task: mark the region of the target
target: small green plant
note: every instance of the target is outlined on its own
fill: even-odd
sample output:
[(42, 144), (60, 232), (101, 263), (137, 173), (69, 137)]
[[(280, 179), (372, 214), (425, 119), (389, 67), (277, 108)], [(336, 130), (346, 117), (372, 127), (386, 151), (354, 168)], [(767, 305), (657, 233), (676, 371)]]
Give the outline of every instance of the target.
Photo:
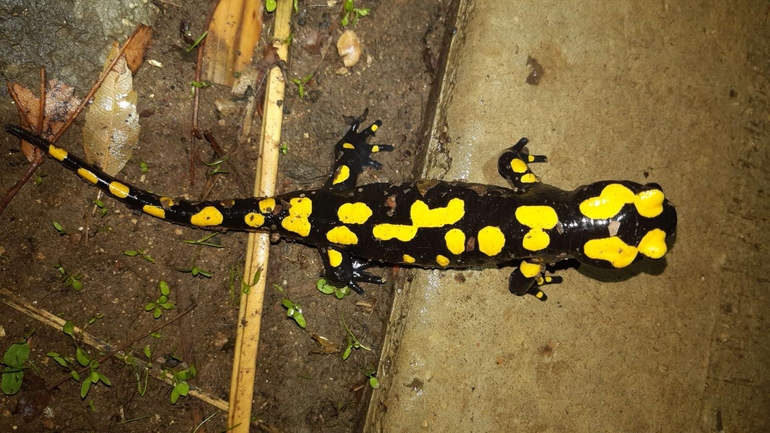
[[(277, 6), (277, 1), (275, 0), (266, 0), (265, 3), (265, 10), (269, 13), (270, 13), (274, 12)], [(298, 13), (298, 0), (293, 0), (293, 8), (295, 13)]]
[(302, 329), (306, 329), (306, 320), (302, 314), (302, 310), (300, 305), (295, 303), (287, 298), (282, 301), (282, 305), (287, 309), (287, 316), (293, 319)]
[(135, 257), (139, 256), (145, 260), (151, 263), (156, 263), (154, 259), (148, 254), (143, 250), (127, 250), (129, 251), (124, 251), (123, 254), (129, 257)]
[(24, 336), (23, 341), (12, 344), (6, 351), (3, 357), (2, 364), (4, 367), (1, 371), (0, 388), (5, 395), (15, 395), (20, 389), (23, 383), (24, 371), (28, 368), (24, 366), (28, 359), (30, 354), (30, 348), (28, 341), (34, 331), (34, 329)]
[(317, 281), (316, 286), (320, 292), (328, 295), (333, 293), (338, 299), (342, 299), (346, 296), (351, 295), (351, 289), (346, 286), (341, 288), (328, 284), (325, 279), (322, 278)]
[(230, 157), (224, 157), (209, 163), (204, 162), (204, 166), (205, 165), (209, 167), (213, 167), (212, 171), (208, 172), (206, 175), (211, 176), (219, 174), (227, 174), (230, 172), (222, 168), (222, 165), (228, 161)]
[(345, 27), (350, 24), (355, 25), (359, 17), (368, 15), (371, 9), (367, 8), (355, 8), (354, 4), (354, 0), (343, 0), (343, 17), (341, 21), (342, 26)]
[[(56, 352), (48, 352), (47, 355), (53, 359), (61, 366), (70, 369), (70, 374), (73, 379), (81, 383), (81, 399), (85, 399), (89, 392), (92, 386), (101, 382), (107, 386), (111, 386), (110, 380), (98, 370), (100, 363), (95, 359), (91, 359), (86, 351), (79, 346), (78, 338), (75, 334), (74, 329), (74, 325), (71, 321), (67, 321), (64, 325), (62, 331), (67, 335), (71, 337), (76, 348), (76, 355), (75, 359), (60, 354)], [(88, 375), (81, 381), (81, 375), (72, 367), (78, 365), (84, 367), (88, 367)], [(101, 317), (97, 316), (89, 321), (89, 324)]]
[(300, 99), (304, 99), (306, 93), (305, 86), (310, 80), (314, 77), (315, 73), (313, 73), (303, 78), (291, 78), (291, 82), (298, 86), (298, 92)]
[(190, 82), (191, 86), (191, 92), (190, 96), (194, 96), (195, 90), (196, 88), (200, 89), (210, 87), (211, 83), (206, 82), (192, 81)]
[(189, 368), (173, 373), (172, 383), (173, 387), (170, 397), (171, 404), (176, 404), (181, 396), (188, 396), (190, 388), (188, 381), (193, 379), (197, 373), (193, 364)]
[(223, 244), (211, 242), (208, 241), (221, 233), (217, 232), (209, 234), (200, 239), (196, 240), (183, 240), (183, 243), (197, 245), (207, 246), (217, 248), (224, 248)]
[(189, 269), (178, 269), (178, 271), (186, 273), (190, 273), (194, 277), (201, 276), (207, 278), (211, 278), (213, 274), (210, 272), (197, 267), (198, 266), (194, 265)]
[(68, 274), (65, 268), (60, 264), (55, 265), (62, 277), (61, 280), (65, 287), (70, 287), (76, 291), (80, 291), (83, 289), (83, 285), (81, 281), (83, 275), (77, 274)]
[(378, 380), (375, 376), (376, 372), (376, 370), (373, 366), (369, 365), (368, 364), (364, 374), (369, 378), (368, 382), (371, 388), (376, 390), (380, 388), (380, 384)]
[(287, 155), (289, 150), (288, 144), (282, 143), (279, 148), (280, 153), (283, 155)]
[(52, 221), (53, 225), (57, 232), (61, 235), (66, 235), (67, 233), (63, 227), (60, 223), (56, 221)]
[(107, 215), (108, 211), (104, 204), (101, 200), (97, 199), (95, 201), (94, 199), (94, 203), (100, 210), (100, 217), (104, 217)]
[(191, 46), (186, 49), (188, 53), (192, 51), (195, 47), (199, 45), (207, 35), (209, 31), (206, 31), (200, 35)]
[(149, 167), (147, 163), (145, 162), (140, 162), (140, 169), (142, 173), (148, 173), (149, 171)]
[(38, 173), (37, 172), (35, 183), (34, 181), (35, 186), (40, 186), (43, 182), (43, 178), (48, 175), (42, 175)]
[(348, 334), (346, 347), (342, 355), (342, 359), (345, 360), (349, 357), (353, 349), (358, 349), (371, 350), (369, 347), (362, 345), (347, 325), (345, 321), (344, 316), (342, 316), (342, 322), (344, 327)]
[(170, 310), (175, 308), (175, 304), (169, 301), (170, 288), (166, 282), (160, 279), (159, 286), (160, 296), (156, 301), (147, 303), (143, 309), (148, 312), (152, 311), (152, 314), (155, 319), (161, 318), (163, 310)]

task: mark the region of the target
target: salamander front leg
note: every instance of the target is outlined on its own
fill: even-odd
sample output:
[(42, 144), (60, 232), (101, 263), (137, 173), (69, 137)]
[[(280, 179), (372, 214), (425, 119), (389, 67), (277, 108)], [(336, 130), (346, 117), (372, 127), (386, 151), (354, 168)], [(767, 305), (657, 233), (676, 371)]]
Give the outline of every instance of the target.
[(360, 287), (358, 283), (384, 284), (384, 279), (364, 271), (373, 265), (368, 262), (351, 257), (347, 251), (342, 250), (332, 247), (323, 247), (319, 248), (325, 269), (325, 279), (327, 283), (337, 287), (349, 287), (361, 295), (365, 291)]
[(521, 138), (515, 145), (505, 150), (498, 160), (498, 170), (501, 176), (507, 180), (514, 190), (519, 191), (525, 191), (532, 185), (540, 181), (530, 169), (528, 164), (535, 163), (544, 163), (548, 161), (545, 155), (529, 155), (524, 149), (528, 142), (528, 138)]
[(383, 166), (371, 158), (371, 154), (387, 151), (392, 151), (394, 146), (383, 144), (368, 144), (367, 140), (374, 135), (382, 123), (379, 119), (359, 133), (358, 128), (360, 124), (360, 120), (355, 120), (346, 134), (335, 146), (335, 162), (332, 174), (324, 187), (336, 190), (351, 189), (356, 186), (358, 176), (367, 166), (379, 169)]
[(548, 284), (557, 284), (563, 281), (562, 277), (554, 276), (544, 276), (545, 267), (543, 264), (531, 263), (526, 261), (522, 261), (518, 268), (513, 271), (509, 278), (509, 288), (510, 292), (518, 296), (531, 295), (542, 301), (546, 301), (547, 297), (545, 293), (539, 287)]

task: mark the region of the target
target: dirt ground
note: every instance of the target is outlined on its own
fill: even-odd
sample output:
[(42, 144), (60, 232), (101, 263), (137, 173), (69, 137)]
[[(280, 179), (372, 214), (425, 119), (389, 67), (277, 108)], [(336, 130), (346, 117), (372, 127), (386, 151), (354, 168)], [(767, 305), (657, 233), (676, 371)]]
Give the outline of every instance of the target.
[[(10, 203), (0, 217), (0, 286), (16, 297), (69, 321), (115, 346), (131, 341), (134, 357), (144, 361), (143, 348), (148, 345), (156, 373), (162, 367), (177, 371), (194, 364), (198, 376), (189, 383), (213, 397), (227, 400), (235, 335), (240, 277), (247, 239), (246, 233), (225, 232), (214, 237), (224, 248), (201, 247), (181, 242), (203, 238), (207, 232), (173, 225), (128, 210), (112, 199), (103, 199), (108, 212), (102, 217), (92, 209), (97, 192), (50, 160), (38, 172)], [(384, 166), (380, 172), (366, 171), (360, 182), (410, 180), (419, 155), (423, 120), (442, 39), (447, 31), (445, 2), (360, 1), (355, 4), (372, 10), (353, 27), (364, 44), (365, 58), (345, 75), (339, 74), (341, 60), (333, 49), (322, 59), (313, 38), (334, 43), (341, 32), (336, 24), (341, 6), (300, 0), (288, 72), (290, 77), (304, 77), (317, 70), (302, 100), (294, 86), (287, 86), (283, 139), (289, 150), (280, 158), (279, 192), (322, 186), (332, 161), (332, 146), (346, 130), (343, 116), (357, 116), (369, 108), (369, 120), (384, 119), (375, 142), (394, 144), (396, 151), (376, 157)], [(261, 429), (269, 431), (349, 431), (358, 429), (371, 392), (364, 372), (376, 369), (398, 269), (374, 269), (391, 283), (341, 300), (320, 293), (314, 285), (323, 267), (315, 250), (304, 245), (280, 242), (271, 249), (253, 412)], [(176, 405), (169, 403), (170, 386), (151, 378), (147, 382), (139, 369), (113, 358), (97, 368), (113, 385), (94, 385), (85, 399), (80, 399), (80, 384), (70, 379), (48, 394), (44, 388), (66, 379), (70, 372), (45, 354), (52, 352), (74, 357), (76, 348), (70, 337), (0, 303), (0, 350), (4, 350), (32, 330), (30, 363), (21, 392), (13, 396), (0, 395), (0, 431), (192, 431), (207, 419), (200, 431), (224, 431), (226, 413), (185, 396)], [(163, 63), (162, 69), (144, 65), (135, 78), (142, 131), (139, 147), (119, 177), (136, 186), (170, 195), (201, 199), (208, 162), (214, 160), (212, 149), (198, 141), (191, 147), (197, 160), (194, 186), (189, 174), (191, 87), (195, 55), (185, 53), (179, 23), (189, 20), (192, 34), (200, 33), (209, 2), (193, 1), (179, 8), (160, 1), (162, 8), (147, 18), (156, 33), (147, 57)], [(42, 2), (31, 5), (9, 1), (0, 4), (0, 78), (38, 89), (38, 67), (45, 66), (49, 78), (63, 79), (83, 97), (101, 69), (110, 41), (109, 30), (94, 13), (75, 11), (72, 2)], [(207, 199), (246, 196), (251, 191), (257, 136), (250, 144), (237, 149)], [(230, 97), (225, 89), (213, 87), (203, 91), (199, 123), (228, 148), (235, 141), (244, 103), (236, 100), (237, 113), (225, 116), (214, 109), (214, 99)], [(22, 176), (28, 166), (15, 138), (1, 135), (0, 185), (5, 192)], [(339, 353), (317, 354), (313, 333), (344, 347), (347, 333), (342, 324), (343, 317), (351, 331), (372, 351), (357, 350), (344, 362)], [(158, 281), (168, 281), (176, 308), (155, 319), (143, 307), (159, 297)], [(58, 143), (79, 156), (82, 116)], [(4, 86), (0, 91), (0, 121), (18, 124), (15, 108)], [(304, 331), (286, 316), (285, 297), (301, 305), (309, 326)], [(146, 334), (193, 302), (198, 306), (152, 338)], [(65, 286), (58, 266), (81, 278), (81, 292)], [(212, 274), (209, 278), (182, 271), (195, 266)], [(155, 263), (123, 252), (143, 250)], [(100, 354), (86, 344), (81, 346), (94, 359)], [(56, 220), (68, 233), (62, 236), (53, 226)], [(144, 174), (139, 166), (143, 161), (150, 169)], [(265, 27), (269, 29), (272, 16), (266, 14)], [(135, 23), (122, 29), (129, 34)]]

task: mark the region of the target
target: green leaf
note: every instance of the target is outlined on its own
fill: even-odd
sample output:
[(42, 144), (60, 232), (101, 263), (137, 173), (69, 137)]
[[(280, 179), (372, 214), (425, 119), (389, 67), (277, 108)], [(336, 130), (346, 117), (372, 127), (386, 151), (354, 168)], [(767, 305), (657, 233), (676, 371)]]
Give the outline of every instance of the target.
[(147, 303), (144, 308), (145, 311), (149, 311), (153, 310), (156, 306), (157, 305), (153, 302), (149, 302), (151, 303)]
[(326, 280), (324, 279), (320, 279), (316, 282), (316, 286), (320, 292), (321, 292), (328, 295), (334, 293), (334, 286), (327, 284)]
[(124, 251), (123, 254), (130, 257), (134, 257), (139, 255), (141, 253), (138, 251), (130, 250), (132, 251)]
[(174, 308), (175, 307), (175, 303), (171, 302), (167, 302), (162, 304), (161, 303), (161, 307), (166, 310), (170, 310)]
[(67, 335), (72, 336), (70, 337), (74, 338), (74, 323), (71, 321), (67, 321), (63, 326), (63, 332)]
[(90, 377), (86, 379), (82, 383), (81, 387), (81, 391), (80, 396), (81, 394), (81, 399), (85, 399), (85, 398), (90, 390), (91, 384), (92, 383)]
[(346, 348), (342, 355), (342, 359), (345, 360), (349, 357), (352, 351), (352, 346), (350, 343)]
[(293, 317), (296, 322), (302, 329), (306, 329), (306, 321), (304, 317), (300, 312), (296, 312), (293, 316)]
[(57, 221), (52, 221), (54, 227), (60, 235), (65, 235), (66, 233), (66, 232), (60, 223), (56, 222)]
[(25, 342), (23, 343), (16, 343), (10, 346), (4, 355), (3, 362), (6, 366), (11, 367), (19, 367), (23, 365), (29, 357), (30, 353), (30, 346)]
[(282, 305), (286, 308), (290, 308), (294, 306), (294, 304), (291, 300), (287, 299), (283, 299), (282, 301)]
[(189, 384), (185, 381), (183, 381), (176, 385), (175, 390), (182, 396), (187, 396), (189, 392)]
[(79, 364), (84, 367), (89, 365), (90, 360), (86, 352), (80, 348), (77, 348), (76, 353), (76, 358)]
[(153, 317), (156, 319), (160, 318), (162, 314), (162, 311), (160, 307), (156, 307), (153, 312)]
[(168, 297), (165, 295), (161, 295), (158, 300), (157, 303), (160, 304), (166, 303), (168, 301)]
[(105, 376), (102, 373), (98, 372), (97, 371), (99, 380), (107, 386), (111, 386), (111, 381)]
[(92, 370), (89, 375), (88, 381), (89, 380), (93, 383), (98, 383), (99, 379), (100, 379), (98, 371)]
[(276, 0), (266, 0), (265, 3), (265, 10), (269, 13), (270, 13), (274, 12), (277, 6)]
[(146, 358), (151, 359), (151, 350), (149, 345), (146, 345), (144, 348), (144, 354)]
[(71, 285), (73, 289), (77, 291), (81, 291), (83, 289), (83, 285), (79, 280), (75, 279), (74, 278)]
[(372, 376), (370, 376), (369, 380), (369, 384), (371, 387), (371, 388), (376, 390), (379, 389), (380, 385), (378, 380), (376, 377)]
[(81, 380), (80, 376), (78, 372), (74, 370), (71, 370), (71, 375), (73, 378), (74, 379), (79, 382)]
[(169, 296), (170, 292), (170, 289), (168, 285), (164, 280), (160, 280), (159, 285), (160, 290), (161, 294), (165, 296)]
[(172, 404), (176, 404), (180, 396), (180, 395), (176, 388), (172, 389), (170, 400)]
[(13, 395), (17, 393), (20, 389), (22, 385), (23, 381), (23, 373), (21, 370), (20, 372), (4, 373), (2, 374), (2, 378), (0, 381), (0, 388), (4, 394), (9, 395)]

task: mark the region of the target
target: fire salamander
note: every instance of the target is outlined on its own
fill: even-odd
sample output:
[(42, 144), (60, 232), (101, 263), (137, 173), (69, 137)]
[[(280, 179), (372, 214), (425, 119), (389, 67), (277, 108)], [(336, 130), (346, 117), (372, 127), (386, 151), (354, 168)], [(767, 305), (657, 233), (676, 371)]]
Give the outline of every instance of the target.
[(36, 146), (83, 179), (131, 208), (171, 222), (207, 229), (264, 230), (317, 247), (324, 263), (326, 281), (338, 287), (348, 286), (362, 293), (359, 283), (383, 283), (383, 279), (364, 271), (374, 263), (402, 264), (428, 268), (466, 268), (497, 266), (520, 262), (509, 278), (509, 290), (516, 295), (530, 294), (544, 301), (547, 297), (540, 289), (541, 285), (561, 282), (561, 277), (545, 275), (545, 265), (570, 258), (598, 267), (623, 268), (643, 258), (659, 259), (667, 253), (666, 241), (674, 235), (677, 222), (675, 207), (666, 199), (660, 186), (651, 183), (644, 185), (628, 181), (602, 181), (567, 191), (540, 183), (530, 169), (530, 164), (546, 162), (545, 156), (527, 154), (525, 138), (503, 152), (498, 161), (498, 172), (510, 183), (511, 188), (479, 184), (430, 180), (401, 184), (376, 183), (358, 186), (356, 180), (365, 167), (381, 168), (381, 164), (371, 159), (373, 153), (393, 150), (392, 146), (367, 143), (381, 125), (379, 120), (359, 132), (356, 120), (335, 147), (336, 160), (332, 174), (323, 188), (291, 192), (267, 198), (250, 198), (195, 202), (149, 193), (114, 178), (42, 138), (15, 126), (6, 125), (6, 131)]

